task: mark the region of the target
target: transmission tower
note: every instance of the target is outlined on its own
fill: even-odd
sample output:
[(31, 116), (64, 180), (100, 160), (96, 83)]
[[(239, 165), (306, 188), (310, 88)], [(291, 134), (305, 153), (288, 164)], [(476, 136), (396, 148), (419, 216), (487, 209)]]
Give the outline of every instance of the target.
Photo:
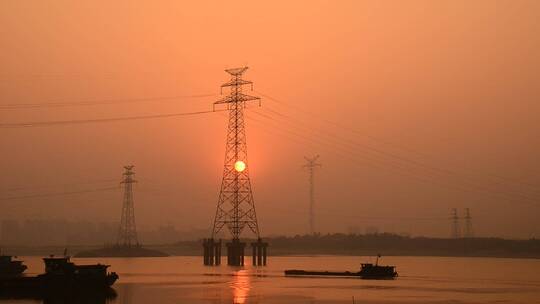
[(322, 165), (317, 162), (319, 155), (317, 155), (311, 158), (304, 157), (307, 162), (303, 167), (307, 169), (309, 174), (309, 188), (310, 186), (309, 193), (309, 224), (310, 234), (314, 235), (315, 231), (315, 225), (314, 220), (315, 222), (314, 216), (315, 218), (314, 211), (315, 200), (314, 183), (314, 173), (315, 169), (322, 166)]
[(124, 190), (123, 202), (120, 226), (118, 236), (117, 245), (126, 247), (139, 246), (136, 229), (134, 210), (134, 206), (132, 186), (136, 182), (133, 178), (134, 172), (132, 171), (134, 166), (130, 165), (131, 166), (124, 166), (123, 180), (122, 180), (121, 184), (123, 184)]
[(231, 92), (224, 98), (214, 103), (214, 107), (224, 104), (229, 111), (229, 118), (223, 175), (219, 197), (212, 230), (211, 238), (205, 241), (205, 264), (210, 265), (219, 264), (216, 247), (221, 246), (213, 240), (225, 226), (232, 237), (232, 242), (227, 244), (229, 265), (244, 265), (244, 251), (245, 243), (240, 243), (240, 236), (247, 226), (259, 241), (252, 245), (254, 252), (254, 264), (263, 265), (262, 257), (266, 261), (266, 243), (261, 242), (251, 185), (249, 175), (249, 169), (247, 157), (247, 144), (245, 130), (244, 109), (248, 101), (259, 101), (260, 106), (260, 98), (242, 93), (243, 85), (249, 85), (253, 88), (252, 82), (241, 78), (248, 67), (224, 70), (231, 76), (230, 80), (222, 85), (221, 89), (229, 87)]
[(469, 238), (475, 237), (474, 236), (474, 235), (472, 223), (472, 218), (470, 214), (470, 210), (471, 209), (467, 208), (465, 210), (465, 218), (464, 216), (465, 222), (465, 228), (464, 237)]
[(457, 209), (455, 208), (452, 209), (451, 220), (451, 237), (455, 239), (459, 238), (460, 236), (459, 218), (457, 213)]

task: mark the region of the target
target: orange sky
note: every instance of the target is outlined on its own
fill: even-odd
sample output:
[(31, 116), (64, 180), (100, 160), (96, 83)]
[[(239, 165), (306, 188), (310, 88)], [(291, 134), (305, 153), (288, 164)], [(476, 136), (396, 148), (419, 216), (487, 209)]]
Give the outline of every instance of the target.
[[(219, 97), (219, 86), (228, 79), (223, 69), (249, 64), (246, 78), (254, 81), (256, 90), (281, 102), (263, 98), (263, 107), (248, 109), (248, 142), (254, 195), (263, 234), (304, 233), (307, 229), (307, 174), (301, 170), (304, 155), (320, 154), (323, 166), (317, 176), (317, 230), (324, 232), (345, 231), (350, 227), (376, 226), (385, 231), (448, 236), (450, 208), (471, 208), (477, 234), (513, 237), (540, 236), (537, 220), (540, 212), (539, 120), (540, 72), (540, 1), (525, 1), (273, 1), (197, 2), (167, 1), (1, 1), (0, 7), (0, 105), (60, 103), (208, 94), (216, 96), (88, 106), (11, 109), (0, 107), (0, 123), (103, 118), (208, 110)], [(216, 206), (223, 161), (226, 119), (222, 112), (193, 117), (35, 128), (0, 129), (0, 205), (3, 211), (0, 218), (68, 218), (93, 221), (116, 221), (120, 213), (120, 192), (100, 192), (66, 196), (6, 200), (1, 197), (101, 188), (117, 184), (124, 164), (134, 164), (139, 182), (135, 194), (138, 224), (147, 227), (171, 223), (182, 229), (209, 227)]]

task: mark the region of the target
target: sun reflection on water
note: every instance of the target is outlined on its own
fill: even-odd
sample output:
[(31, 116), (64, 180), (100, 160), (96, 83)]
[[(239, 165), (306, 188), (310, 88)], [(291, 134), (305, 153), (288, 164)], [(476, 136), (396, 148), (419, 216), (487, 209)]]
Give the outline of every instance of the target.
[(230, 285), (232, 289), (233, 295), (233, 304), (241, 304), (246, 303), (250, 288), (250, 283), (251, 285), (249, 274), (247, 270), (240, 270), (235, 272), (233, 276), (234, 278)]

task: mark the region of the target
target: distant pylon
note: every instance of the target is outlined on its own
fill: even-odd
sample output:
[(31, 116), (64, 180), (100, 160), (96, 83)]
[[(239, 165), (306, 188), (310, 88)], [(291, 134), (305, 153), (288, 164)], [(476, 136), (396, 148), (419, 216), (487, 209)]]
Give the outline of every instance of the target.
[(452, 209), (451, 222), (451, 237), (455, 239), (460, 238), (460, 234), (459, 219), (456, 208), (454, 208)]
[(132, 184), (136, 182), (133, 178), (134, 173), (132, 170), (134, 166), (130, 165), (131, 166), (124, 166), (125, 170), (123, 174), (123, 179), (121, 183), (124, 187), (124, 191), (122, 211), (118, 237), (117, 241), (117, 245), (129, 247), (134, 246), (139, 246), (136, 229), (134, 210), (134, 204), (133, 197)]
[(315, 204), (314, 178), (314, 173), (315, 169), (322, 166), (321, 164), (317, 162), (319, 155), (317, 155), (311, 158), (304, 157), (307, 162), (303, 167), (307, 169), (309, 174), (309, 228), (310, 234), (314, 235), (315, 231), (315, 216), (314, 212)]
[(472, 223), (472, 219), (469, 208), (466, 208), (465, 211), (465, 217), (464, 215), (465, 222), (465, 226), (464, 237), (469, 238), (475, 237), (474, 236), (473, 227)]

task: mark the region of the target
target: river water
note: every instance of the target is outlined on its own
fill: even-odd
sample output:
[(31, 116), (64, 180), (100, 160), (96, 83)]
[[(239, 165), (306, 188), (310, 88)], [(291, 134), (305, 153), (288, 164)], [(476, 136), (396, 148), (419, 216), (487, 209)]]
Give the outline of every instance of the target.
[[(78, 299), (77, 303), (146, 304), (215, 303), (262, 303), (266, 304), (291, 303), (453, 303), (540, 303), (540, 260), (528, 259), (418, 257), (383, 257), (381, 264), (396, 265), (400, 276), (395, 280), (363, 280), (356, 278), (330, 278), (284, 277), (283, 269), (332, 270), (357, 270), (359, 263), (373, 261), (371, 257), (331, 256), (300, 256), (296, 257), (269, 257), (269, 266), (257, 268), (249, 266), (238, 268), (225, 266), (213, 267), (202, 266), (202, 257), (128, 258), (73, 259), (77, 264), (104, 263), (112, 265), (110, 270), (118, 273), (120, 278), (114, 286), (117, 296), (104, 300)], [(27, 274), (43, 272), (42, 260), (37, 257), (22, 257), (29, 267)], [(16, 299), (0, 299), (0, 303), (54, 303), (46, 300)]]

